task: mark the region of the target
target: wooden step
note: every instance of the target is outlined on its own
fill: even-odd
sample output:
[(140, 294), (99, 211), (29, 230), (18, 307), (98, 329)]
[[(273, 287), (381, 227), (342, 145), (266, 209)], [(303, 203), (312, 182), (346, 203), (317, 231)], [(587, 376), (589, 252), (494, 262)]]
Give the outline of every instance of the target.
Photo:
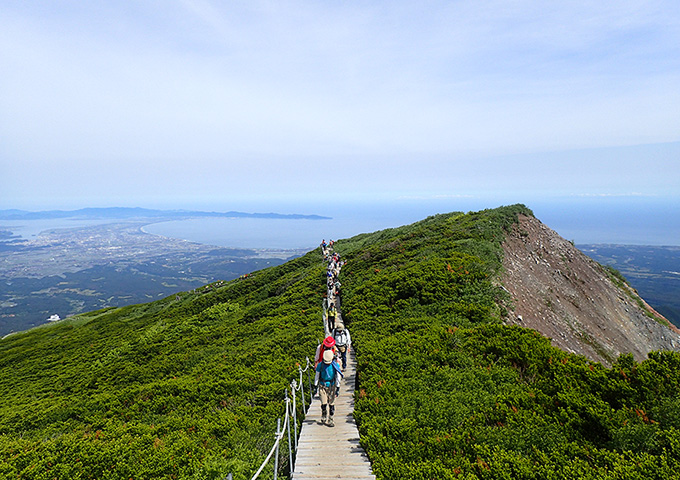
[(353, 350), (348, 356), (347, 368), (340, 389), (340, 395), (335, 401), (334, 428), (321, 423), (321, 410), (318, 395), (314, 400), (303, 423), (298, 442), (293, 480), (376, 480), (371, 470), (370, 462), (360, 443), (359, 433), (353, 416), (354, 402), (353, 398), (355, 381), (355, 361)]

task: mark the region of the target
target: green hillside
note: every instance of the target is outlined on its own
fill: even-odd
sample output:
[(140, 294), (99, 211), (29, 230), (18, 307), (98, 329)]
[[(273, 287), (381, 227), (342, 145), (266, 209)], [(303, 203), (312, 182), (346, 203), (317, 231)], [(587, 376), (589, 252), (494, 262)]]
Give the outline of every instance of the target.
[[(378, 479), (573, 479), (673, 478), (680, 465), (680, 354), (656, 353), (639, 365), (626, 355), (610, 369), (551, 347), (549, 341), (531, 330), (502, 326), (508, 299), (498, 282), (504, 233), (527, 208), (519, 205), (474, 213), (438, 215), (408, 226), (362, 235), (336, 243), (335, 248), (348, 262), (342, 271), (342, 310), (355, 342), (359, 370), (355, 412), (364, 444)], [(219, 286), (148, 304), (97, 312), (7, 338), (0, 342), (0, 478), (45, 479), (87, 478), (106, 479), (222, 479), (231, 471), (237, 480), (249, 478), (270, 449), (277, 417), (283, 415), (283, 390), (297, 374), (296, 364), (312, 354), (321, 334), (321, 302), (325, 287), (325, 268), (318, 250), (298, 259)]]
[(356, 237), (337, 246), (349, 260), (343, 271), (343, 309), (357, 344), (359, 381), (355, 412), (363, 442), (378, 479), (591, 479), (676, 478), (680, 461), (680, 355), (676, 353), (652, 353), (647, 361), (636, 365), (631, 356), (622, 356), (611, 369), (551, 347), (549, 340), (531, 330), (501, 325), (507, 298), (495, 281), (501, 265), (503, 231), (515, 221), (518, 213), (531, 214), (525, 207), (515, 206), (469, 214), (439, 215), (400, 229)]
[(295, 364), (312, 355), (320, 335), (321, 302), (325, 270), (318, 251), (275, 268), (264, 270), (219, 288), (207, 288), (152, 303), (97, 312), (11, 336), (0, 342), (0, 478), (45, 479), (101, 479), (220, 478), (232, 471), (237, 478), (247, 478), (257, 468), (271, 447), (276, 419), (284, 412), (284, 390), (298, 374)]

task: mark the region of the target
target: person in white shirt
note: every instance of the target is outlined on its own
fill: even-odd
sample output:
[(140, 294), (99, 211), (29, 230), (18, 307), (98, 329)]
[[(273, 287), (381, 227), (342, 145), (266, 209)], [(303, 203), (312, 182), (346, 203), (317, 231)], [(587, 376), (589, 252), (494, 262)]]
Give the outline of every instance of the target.
[(342, 370), (345, 370), (347, 362), (347, 355), (349, 351), (351, 344), (351, 337), (348, 329), (344, 325), (343, 323), (338, 323), (333, 331), (333, 336), (335, 340), (335, 345), (340, 357), (342, 365)]

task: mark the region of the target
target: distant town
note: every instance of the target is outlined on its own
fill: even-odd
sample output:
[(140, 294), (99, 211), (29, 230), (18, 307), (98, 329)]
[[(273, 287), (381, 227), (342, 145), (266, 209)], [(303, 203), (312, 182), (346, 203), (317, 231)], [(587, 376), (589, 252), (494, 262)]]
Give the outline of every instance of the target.
[[(307, 250), (280, 250), (218, 247), (150, 234), (143, 231), (142, 227), (154, 222), (203, 216), (270, 215), (259, 218), (328, 219), (314, 215), (247, 214), (236, 212), (219, 213), (117, 208), (113, 209), (85, 209), (73, 211), (29, 212), (14, 210), (0, 210), (0, 336), (62, 319), (82, 312), (146, 302), (196, 288), (220, 280), (228, 281), (262, 268), (283, 263), (288, 259), (304, 254)], [(680, 247), (656, 247), (617, 245), (577, 245), (581, 250), (599, 262), (617, 268), (650, 304), (675, 324), (680, 326)], [(26, 239), (15, 234), (10, 227), (2, 227), (2, 220), (21, 220), (26, 222), (51, 218), (107, 219), (111, 222), (73, 228), (55, 228)]]
[(148, 234), (140, 229), (150, 221), (145, 219), (82, 227), (49, 230), (29, 239), (19, 238), (10, 231), (0, 229), (0, 336), (87, 311), (146, 302), (186, 290), (190, 290), (218, 280), (230, 280), (255, 270), (278, 264), (306, 252), (302, 250), (240, 249), (218, 247)]

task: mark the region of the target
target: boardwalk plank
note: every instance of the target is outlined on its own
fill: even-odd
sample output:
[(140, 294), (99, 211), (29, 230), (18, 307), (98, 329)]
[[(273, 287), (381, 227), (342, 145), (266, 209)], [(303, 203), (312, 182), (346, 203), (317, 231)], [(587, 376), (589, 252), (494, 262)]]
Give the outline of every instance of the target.
[(347, 369), (340, 390), (340, 396), (336, 399), (335, 428), (320, 424), (321, 412), (319, 399), (315, 398), (303, 423), (298, 444), (293, 480), (375, 480), (368, 458), (359, 441), (359, 434), (353, 415), (354, 404), (353, 397), (355, 382), (355, 371), (356, 363), (353, 351), (348, 355)]
[[(321, 415), (320, 402), (318, 397), (314, 399), (303, 423), (298, 442), (293, 480), (375, 480), (368, 457), (360, 444), (359, 433), (353, 416), (356, 363), (353, 350), (348, 354), (347, 368), (340, 389), (340, 395), (335, 401), (334, 428), (320, 423)], [(337, 309), (336, 324), (343, 323), (341, 308), (341, 299), (328, 290), (328, 302), (334, 302)], [(329, 335), (326, 313), (325, 302), (323, 320), (325, 335)], [(324, 254), (332, 252), (330, 247)]]

